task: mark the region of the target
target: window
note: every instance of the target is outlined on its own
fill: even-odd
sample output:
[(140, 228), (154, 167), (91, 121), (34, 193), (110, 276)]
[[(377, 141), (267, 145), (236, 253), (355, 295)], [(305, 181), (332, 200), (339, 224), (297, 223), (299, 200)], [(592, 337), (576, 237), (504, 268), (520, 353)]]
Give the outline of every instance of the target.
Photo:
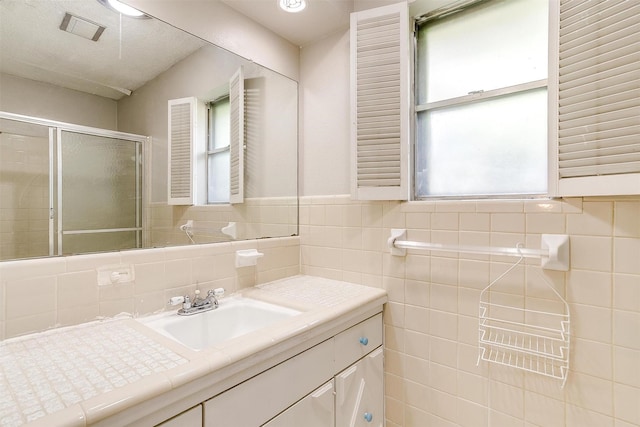
[(437, 196), (482, 196), (547, 194), (547, 141), (548, 5), (547, 1), (533, 0), (489, 1), (480, 2), (455, 13), (444, 13), (417, 21), (416, 94), (415, 196), (419, 199)]
[(230, 117), (230, 104), (229, 97), (227, 96), (208, 104), (208, 131), (207, 154), (207, 203), (228, 203), (230, 191)]

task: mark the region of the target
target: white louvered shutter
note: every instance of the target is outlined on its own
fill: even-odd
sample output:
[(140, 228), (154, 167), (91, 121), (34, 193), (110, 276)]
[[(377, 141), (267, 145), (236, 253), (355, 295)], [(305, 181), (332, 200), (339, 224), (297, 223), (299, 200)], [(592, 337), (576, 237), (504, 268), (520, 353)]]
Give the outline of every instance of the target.
[(577, 0), (562, 0), (560, 4), (558, 116), (558, 193), (563, 196), (640, 194), (640, 3), (636, 1), (612, 0), (589, 1)]
[(194, 154), (194, 139), (196, 135), (196, 115), (197, 99), (192, 97), (172, 100), (168, 100), (168, 205), (192, 205), (194, 201), (195, 169)]
[(242, 203), (244, 191), (244, 151), (245, 146), (244, 117), (244, 80), (242, 67), (231, 78), (229, 84), (230, 110), (230, 203)]
[(351, 163), (352, 198), (359, 200), (407, 200), (409, 196), (409, 63), (409, 31), (408, 8), (406, 2), (351, 14), (350, 46), (351, 52)]

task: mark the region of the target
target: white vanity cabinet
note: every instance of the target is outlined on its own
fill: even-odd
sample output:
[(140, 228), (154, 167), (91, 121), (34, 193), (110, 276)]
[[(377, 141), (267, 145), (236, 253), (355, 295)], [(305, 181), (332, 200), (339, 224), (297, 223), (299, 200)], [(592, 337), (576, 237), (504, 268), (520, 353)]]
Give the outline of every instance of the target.
[(327, 340), (293, 357), (209, 400), (204, 403), (204, 427), (238, 427), (242, 426), (253, 427), (261, 426), (324, 383), (333, 375), (332, 368), (333, 345), (332, 340)]
[(202, 427), (203, 418), (202, 411), (202, 405), (198, 405), (164, 422), (158, 425), (157, 427)]
[(267, 423), (262, 427), (295, 427), (299, 426), (310, 427), (327, 427), (333, 425), (335, 416), (334, 405), (334, 379), (325, 384)]
[(378, 314), (339, 333), (333, 337), (228, 390), (204, 403), (204, 427), (301, 427), (383, 426), (383, 412), (382, 315)]
[(335, 427), (373, 426), (380, 427), (384, 425), (383, 355), (382, 340), (382, 315), (376, 315), (346, 330), (335, 337), (335, 386), (336, 390), (335, 399)]
[(335, 417), (335, 427), (366, 427), (371, 426), (380, 427), (384, 426), (383, 399), (383, 347), (378, 348), (336, 376), (335, 381), (336, 392), (335, 397), (336, 412)]

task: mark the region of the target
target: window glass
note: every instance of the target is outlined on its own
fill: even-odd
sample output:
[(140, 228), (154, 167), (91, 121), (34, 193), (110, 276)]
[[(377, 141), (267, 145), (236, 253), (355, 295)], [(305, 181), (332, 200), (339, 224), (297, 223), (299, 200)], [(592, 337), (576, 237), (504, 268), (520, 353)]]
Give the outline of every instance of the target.
[[(542, 193), (546, 192), (547, 170), (547, 152), (546, 148), (547, 134), (547, 98), (545, 88), (504, 97), (494, 98), (481, 102), (422, 112), (418, 114), (417, 138), (426, 143), (417, 145), (416, 156), (416, 193), (418, 197), (454, 195), (521, 194)], [(497, 123), (495, 117), (501, 118)]]
[(209, 131), (209, 151), (229, 146), (230, 138), (230, 105), (228, 97), (210, 104), (210, 120), (211, 128)]
[(474, 91), (485, 91), (547, 78), (547, 36), (548, 6), (545, 0), (508, 0), (483, 4), (422, 26), (418, 34), (418, 66), (419, 72), (418, 103), (432, 102), (466, 95)]
[(545, 194), (547, 190), (547, 132), (548, 122), (546, 81), (548, 64), (548, 2), (541, 0), (490, 0), (456, 13), (421, 24), (418, 30), (416, 88), (415, 194), (415, 198)]
[(207, 203), (228, 203), (230, 191), (230, 151), (230, 103), (228, 97), (210, 103), (209, 108), (209, 118), (207, 162)]
[(208, 167), (209, 174), (208, 179), (208, 199), (209, 203), (229, 203), (230, 185), (229, 186), (230, 169), (230, 154), (228, 150), (227, 151), (221, 152), (215, 155), (209, 156)]

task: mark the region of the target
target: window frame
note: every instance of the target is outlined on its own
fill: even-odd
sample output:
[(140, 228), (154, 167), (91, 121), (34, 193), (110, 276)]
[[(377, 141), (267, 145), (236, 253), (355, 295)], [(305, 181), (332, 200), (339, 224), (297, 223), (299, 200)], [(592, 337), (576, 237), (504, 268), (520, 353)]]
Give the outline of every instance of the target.
[(206, 200), (206, 205), (230, 204), (230, 199), (218, 201), (211, 201), (209, 198), (209, 189), (211, 185), (211, 177), (210, 164), (209, 160), (215, 156), (226, 152), (230, 152), (231, 146), (231, 137), (226, 141), (226, 145), (215, 149), (210, 148), (215, 145), (214, 140), (215, 133), (214, 129), (215, 123), (214, 117), (215, 113), (214, 105), (218, 104), (224, 101), (230, 105), (230, 96), (228, 93), (206, 103), (207, 109), (207, 134), (205, 152)]
[[(471, 92), (469, 94), (437, 101), (418, 104), (417, 88), (419, 75), (418, 70), (418, 37), (419, 27), (431, 21), (458, 13), (491, 0), (468, 0), (461, 2), (456, 2), (414, 18), (412, 68), (413, 72), (412, 107), (412, 143), (411, 200), (418, 201), (425, 201), (441, 199), (450, 200), (489, 199), (532, 199), (553, 197), (557, 192), (557, 102), (557, 71), (558, 67), (557, 52), (558, 33), (557, 4), (553, 1), (548, 1), (548, 63), (547, 78), (527, 82), (484, 91), (480, 90)], [(543, 193), (502, 194), (448, 195), (417, 196), (417, 148), (419, 143), (416, 130), (418, 113), (450, 107), (475, 103), (542, 88), (547, 88), (547, 191)]]

